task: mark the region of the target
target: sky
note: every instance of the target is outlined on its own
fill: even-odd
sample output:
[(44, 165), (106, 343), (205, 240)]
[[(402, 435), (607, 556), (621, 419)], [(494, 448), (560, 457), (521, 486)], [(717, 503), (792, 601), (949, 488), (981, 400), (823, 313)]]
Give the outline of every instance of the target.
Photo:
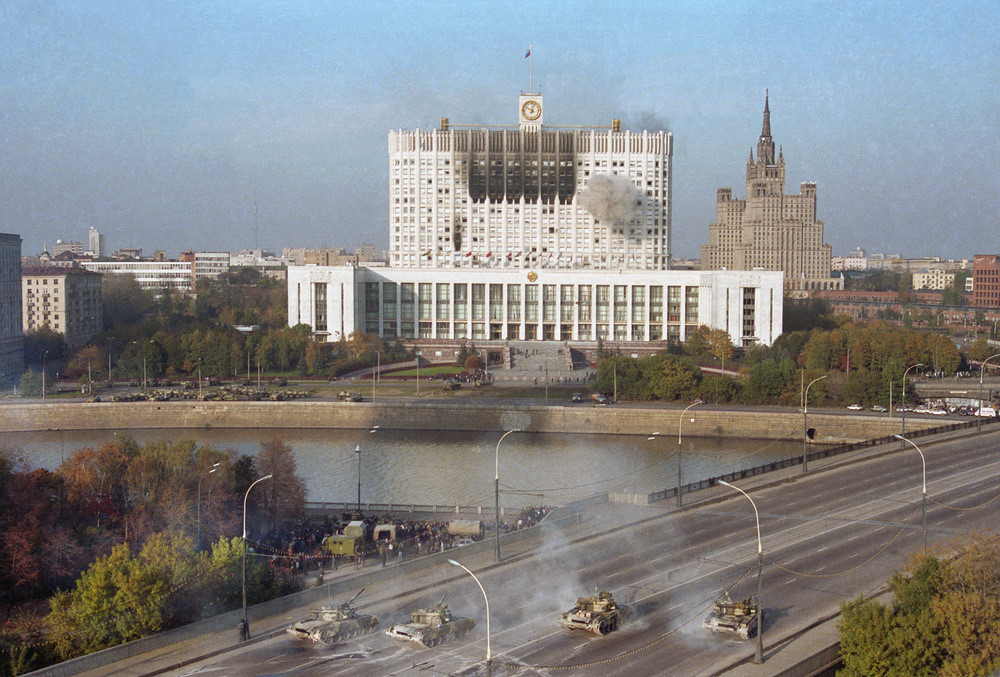
[(1000, 7), (994, 2), (655, 2), (579, 1), (241, 2), (4, 0), (0, 13), (0, 231), (21, 234), (24, 254), (36, 254), (59, 239), (84, 242), (91, 225), (106, 235), (108, 249), (232, 251), (250, 248), (388, 245), (388, 131), (436, 128), (442, 116), (457, 124), (517, 124), (517, 94), (529, 88), (529, 44), (532, 88), (543, 93), (547, 124), (608, 125), (613, 117), (634, 131), (664, 129), (674, 134), (672, 243), (675, 256), (698, 257), (714, 218), (716, 189), (729, 186), (737, 198), (745, 195), (745, 164), (760, 132), (765, 92), (769, 93), (773, 139), (785, 152), (788, 194), (806, 180), (818, 183), (818, 215), (835, 256), (861, 247), (870, 252), (969, 259), (976, 253), (995, 253), (1000, 200)]

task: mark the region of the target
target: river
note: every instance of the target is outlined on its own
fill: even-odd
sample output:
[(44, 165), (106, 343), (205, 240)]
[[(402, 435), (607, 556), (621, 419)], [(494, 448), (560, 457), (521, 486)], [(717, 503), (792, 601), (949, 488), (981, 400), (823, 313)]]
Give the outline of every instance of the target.
[[(162, 431), (141, 429), (126, 431), (142, 443), (163, 438), (193, 439), (196, 443), (255, 456), (262, 441), (276, 437), (293, 447), (299, 475), (305, 480), (308, 501), (353, 502), (357, 499), (359, 460), (362, 502), (492, 506), (494, 487), (494, 457), (499, 433), (325, 430), (301, 429), (270, 431), (227, 429)], [(513, 433), (503, 441), (499, 456), (503, 504), (510, 508), (546, 505), (560, 505), (601, 492), (648, 493), (676, 486), (676, 437), (666, 434), (650, 440), (645, 436), (524, 433)], [(748, 439), (717, 439), (684, 437), (683, 478), (684, 484), (801, 454), (801, 443)], [(113, 441), (115, 433), (104, 431), (49, 431), (30, 433), (5, 433), (2, 445), (20, 454), (27, 466), (54, 469), (77, 448)]]

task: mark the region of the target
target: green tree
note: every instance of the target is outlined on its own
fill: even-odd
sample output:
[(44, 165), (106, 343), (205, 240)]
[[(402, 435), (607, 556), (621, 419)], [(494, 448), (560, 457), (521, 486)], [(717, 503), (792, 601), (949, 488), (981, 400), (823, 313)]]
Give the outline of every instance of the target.
[(57, 333), (45, 325), (39, 329), (24, 334), (24, 360), (26, 365), (34, 365), (40, 367), (44, 364), (50, 365), (55, 361), (61, 360), (66, 354), (66, 346), (64, 334)]
[(740, 383), (732, 377), (727, 375), (705, 374), (696, 392), (698, 397), (706, 402), (719, 403), (731, 403), (737, 401), (741, 392)]
[(301, 517), (304, 511), (306, 490), (304, 482), (296, 473), (296, 465), (294, 453), (291, 447), (277, 439), (272, 439), (261, 443), (261, 451), (257, 458), (257, 466), (262, 475), (272, 475), (271, 479), (257, 488), (261, 491), (263, 511), (268, 523), (272, 526)]
[(641, 394), (648, 398), (671, 401), (686, 399), (692, 399), (701, 378), (701, 372), (690, 358), (681, 357), (664, 352), (640, 361), (639, 366), (639, 383), (646, 385)]
[(49, 636), (61, 658), (66, 659), (136, 639), (158, 631), (167, 623), (177, 621), (172, 615), (178, 610), (169, 605), (171, 595), (183, 585), (193, 581), (198, 568), (199, 559), (188, 536), (174, 533), (158, 535), (150, 539), (137, 556), (132, 554), (127, 544), (115, 545), (109, 554), (94, 561), (78, 580), (73, 591), (55, 594), (50, 603), (51, 609), (48, 619), (50, 630)]
[(788, 358), (778, 359), (774, 357), (767, 357), (749, 366), (747, 377), (744, 381), (741, 396), (744, 402), (752, 404), (759, 404), (780, 402), (784, 393), (793, 385), (798, 391), (798, 385), (795, 381), (796, 369), (794, 362)]
[(31, 370), (27, 370), (21, 377), (20, 382), (21, 397), (32, 398), (41, 396), (42, 384), (39, 374)]
[(994, 347), (990, 345), (987, 339), (983, 338), (978, 338), (966, 349), (966, 354), (969, 359), (978, 362), (982, 362), (989, 357), (997, 352)]
[(102, 278), (102, 320), (105, 329), (114, 329), (118, 331), (117, 327), (136, 325), (154, 305), (153, 297), (151, 293), (141, 288), (134, 276), (126, 274), (105, 274)]
[(844, 668), (837, 674), (846, 677), (877, 675), (907, 676), (940, 675), (949, 677), (991, 675), (1000, 667), (1000, 639), (995, 631), (997, 615), (1000, 611), (1000, 537), (992, 534), (975, 537), (963, 544), (956, 556), (945, 560), (929, 555), (922, 555), (913, 561), (906, 572), (897, 572), (889, 583), (895, 599), (888, 605), (860, 598), (842, 604), (842, 617), (838, 624), (841, 634), (840, 650)]

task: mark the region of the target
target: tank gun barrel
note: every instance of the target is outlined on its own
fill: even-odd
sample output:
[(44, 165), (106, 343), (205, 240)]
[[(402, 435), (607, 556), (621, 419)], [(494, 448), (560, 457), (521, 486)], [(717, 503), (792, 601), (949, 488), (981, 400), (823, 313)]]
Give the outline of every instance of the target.
[(365, 588), (361, 588), (355, 595), (355, 596), (350, 599), (346, 604), (346, 605), (350, 605), (364, 592)]

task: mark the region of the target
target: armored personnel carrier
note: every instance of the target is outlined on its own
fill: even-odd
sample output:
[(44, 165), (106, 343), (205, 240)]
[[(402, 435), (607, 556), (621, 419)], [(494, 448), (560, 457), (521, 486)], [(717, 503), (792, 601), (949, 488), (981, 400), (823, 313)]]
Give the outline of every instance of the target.
[(595, 595), (578, 598), (575, 606), (561, 615), (559, 623), (565, 628), (587, 630), (600, 635), (604, 635), (616, 630), (627, 618), (631, 612), (631, 608), (617, 603), (610, 592), (604, 591), (599, 591)]
[(364, 590), (363, 588), (350, 600), (335, 607), (331, 606), (312, 610), (311, 617), (301, 620), (285, 630), (294, 637), (327, 645), (372, 632), (377, 628), (379, 621), (376, 616), (367, 614), (358, 614), (351, 605)]
[(751, 597), (738, 601), (733, 601), (726, 598), (720, 600), (713, 604), (712, 610), (703, 622), (702, 627), (710, 630), (714, 633), (734, 634), (745, 640), (756, 634), (759, 621), (758, 605), (755, 599)]
[(410, 622), (404, 624), (394, 625), (385, 634), (396, 640), (416, 642), (428, 647), (434, 646), (455, 637), (460, 637), (472, 630), (476, 623), (474, 619), (458, 617), (454, 617), (445, 604), (438, 602), (431, 610), (419, 609), (411, 614)]

